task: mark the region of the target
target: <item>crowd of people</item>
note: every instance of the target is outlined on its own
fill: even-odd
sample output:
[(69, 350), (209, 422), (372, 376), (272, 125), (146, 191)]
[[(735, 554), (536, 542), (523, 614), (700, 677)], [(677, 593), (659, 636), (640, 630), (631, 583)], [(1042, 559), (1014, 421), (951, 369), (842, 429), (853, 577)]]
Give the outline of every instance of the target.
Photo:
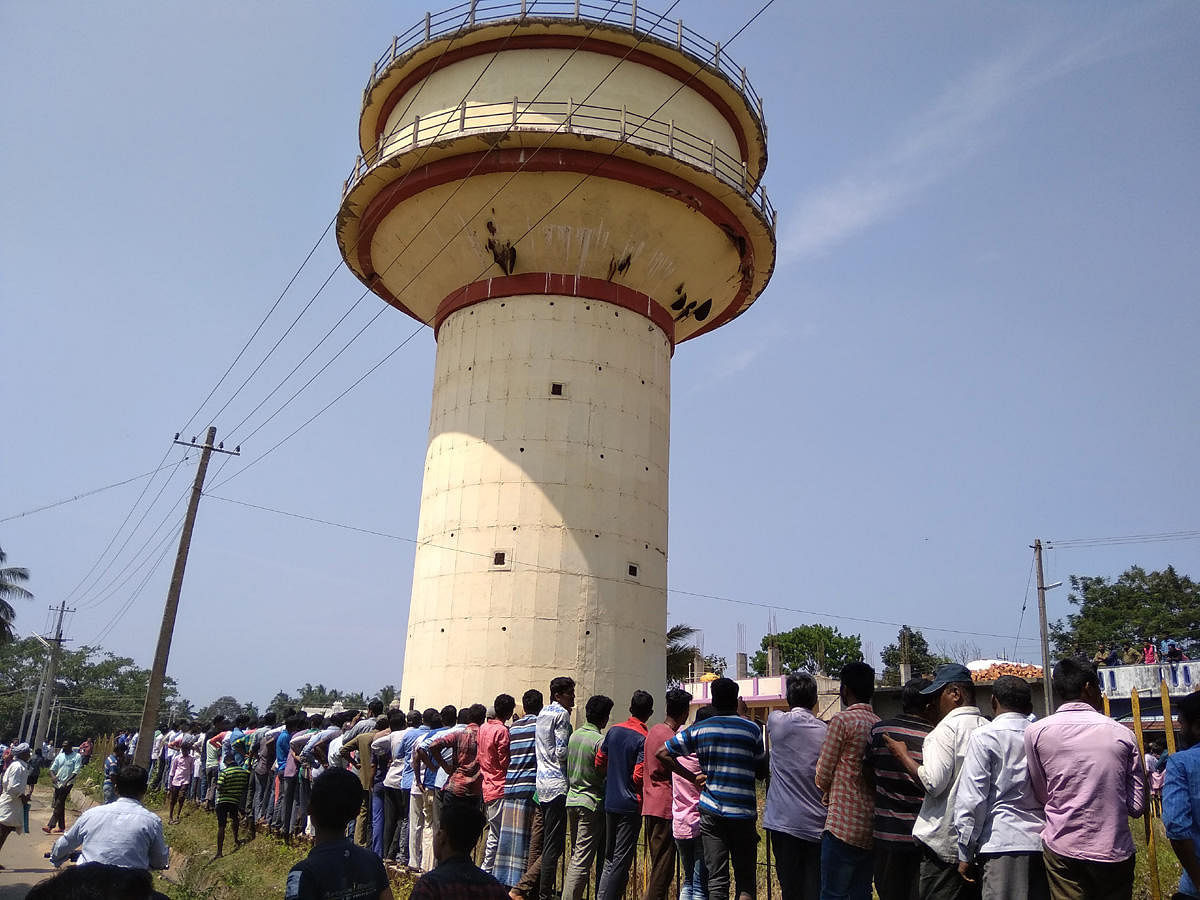
[[(130, 741), (119, 741), (105, 762), (106, 804), (87, 811), (57, 840), (50, 858), (149, 869), (167, 864), (161, 819), (140, 804), (147, 785), (164, 788), (169, 819), (190, 804), (211, 809), (218, 819), (217, 854), (223, 853), (228, 824), (235, 846), (261, 829), (313, 847), (286, 880), (285, 897), (391, 897), (386, 866), (421, 874), (412, 893), (417, 900), (579, 900), (592, 891), (599, 900), (625, 898), (641, 842), (645, 846), (641, 900), (672, 900), (677, 877), (679, 900), (755, 900), (761, 879), (758, 781), (767, 781), (761, 819), (783, 900), (870, 900), (873, 886), (881, 900), (1132, 898), (1135, 849), (1129, 823), (1148, 808), (1143, 762), (1131, 730), (1103, 715), (1097, 670), (1087, 662), (1068, 657), (1052, 672), (1058, 711), (1035, 722), (1030, 684), (1007, 675), (992, 683), (989, 715), (980, 710), (970, 672), (956, 663), (902, 686), (902, 712), (882, 721), (872, 708), (876, 672), (864, 663), (849, 663), (840, 674), (841, 709), (826, 723), (816, 716), (817, 682), (803, 672), (786, 678), (787, 709), (772, 711), (763, 727), (749, 716), (732, 679), (711, 682), (711, 703), (693, 710), (692, 696), (679, 688), (666, 691), (661, 721), (655, 722), (655, 696), (638, 690), (628, 702), (628, 717), (610, 725), (616, 703), (604, 695), (590, 696), (574, 729), (575, 683), (565, 676), (551, 680), (547, 698), (538, 690), (468, 706), (407, 712), (381, 703), (324, 717), (295, 712), (209, 724), (174, 723), (155, 736), (150, 772), (126, 762)], [(1185, 871), (1179, 895), (1200, 898), (1200, 745), (1150, 764), (1162, 776), (1162, 818)], [(27, 798), (28, 746), (14, 747), (0, 802), (0, 841), (14, 828), (8, 798)], [(50, 830), (60, 832), (59, 787), (69, 788), (82, 756), (67, 745), (50, 765), (56, 792)], [(1180, 704), (1184, 743), (1200, 741), (1200, 694)]]
[(1099, 644), (1091, 660), (1095, 667), (1113, 667), (1125, 665), (1150, 665), (1179, 663), (1190, 659), (1179, 644), (1173, 641), (1165, 641), (1160, 644), (1154, 640), (1147, 638), (1139, 646), (1129, 642), (1122, 646)]

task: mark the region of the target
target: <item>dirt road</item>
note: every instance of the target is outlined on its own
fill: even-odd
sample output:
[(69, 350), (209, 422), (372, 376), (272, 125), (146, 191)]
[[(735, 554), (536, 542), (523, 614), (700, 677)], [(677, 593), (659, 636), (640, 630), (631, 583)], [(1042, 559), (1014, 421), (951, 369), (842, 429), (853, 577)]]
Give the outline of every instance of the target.
[[(0, 865), (5, 866), (0, 872), (0, 900), (23, 900), (34, 885), (52, 875), (55, 870), (44, 856), (51, 848), (57, 836), (44, 834), (40, 828), (49, 819), (52, 790), (40, 784), (35, 788), (30, 811), (31, 834), (10, 834), (0, 852)], [(68, 822), (72, 822), (77, 816), (68, 802)]]

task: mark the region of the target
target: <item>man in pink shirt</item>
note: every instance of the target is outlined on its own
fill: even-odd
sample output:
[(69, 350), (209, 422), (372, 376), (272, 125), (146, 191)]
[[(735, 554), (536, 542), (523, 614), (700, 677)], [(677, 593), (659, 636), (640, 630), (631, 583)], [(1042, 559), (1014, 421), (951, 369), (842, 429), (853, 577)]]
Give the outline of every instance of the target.
[(1133, 887), (1135, 850), (1127, 818), (1142, 816), (1145, 807), (1144, 782), (1139, 753), (1131, 730), (1101, 714), (1102, 702), (1097, 671), (1089, 664), (1069, 657), (1060, 661), (1053, 669), (1053, 690), (1061, 704), (1053, 715), (1029, 725), (1024, 734), (1030, 784), (1037, 799), (1045, 804), (1046, 824), (1042, 833), (1044, 862), (1053, 900), (1131, 900)]
[(484, 809), (487, 821), (485, 849), (481, 869), (490, 874), (494, 867), (499, 840), (501, 812), (503, 801), (506, 774), (510, 757), (508, 720), (512, 717), (515, 707), (515, 699), (507, 694), (500, 694), (495, 698), (491, 717), (480, 727), (478, 742), (478, 758), (483, 777), (483, 791)]
[(648, 731), (645, 743), (642, 814), (650, 859), (650, 870), (643, 900), (665, 900), (674, 875), (676, 851), (672, 830), (672, 773), (657, 757), (657, 753), (685, 724), (689, 714), (692, 695), (680, 689), (672, 689), (666, 693), (666, 714), (664, 722), (652, 726)]

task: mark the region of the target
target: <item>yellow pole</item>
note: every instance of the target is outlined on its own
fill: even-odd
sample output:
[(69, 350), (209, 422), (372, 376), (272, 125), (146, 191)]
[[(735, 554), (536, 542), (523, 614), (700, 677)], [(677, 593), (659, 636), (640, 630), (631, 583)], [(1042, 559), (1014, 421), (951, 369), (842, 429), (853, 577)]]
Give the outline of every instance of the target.
[(1168, 754), (1175, 754), (1176, 748), (1174, 729), (1174, 722), (1167, 683), (1164, 678), (1160, 683), (1160, 688), (1162, 703), (1164, 730)]
[[(1161, 892), (1159, 882), (1155, 835), (1155, 831), (1152, 825), (1148, 801), (1143, 816), (1149, 860), (1149, 874), (1152, 900), (1161, 900)], [(1135, 687), (1131, 692), (1132, 713), (1134, 729), (1145, 788), (1148, 792), (1148, 778), (1146, 772), (1144, 756), (1144, 742), (1138, 692)]]
[(1102, 695), (1103, 707), (1104, 716), (1111, 717), (1110, 702), (1109, 698), (1106, 693)]

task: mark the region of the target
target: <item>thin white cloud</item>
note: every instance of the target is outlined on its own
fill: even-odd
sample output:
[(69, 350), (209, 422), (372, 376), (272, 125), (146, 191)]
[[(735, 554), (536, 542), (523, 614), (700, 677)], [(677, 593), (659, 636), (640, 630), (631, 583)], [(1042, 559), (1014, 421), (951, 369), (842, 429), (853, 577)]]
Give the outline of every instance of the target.
[(919, 196), (968, 162), (994, 135), (1001, 110), (1040, 85), (1131, 49), (1128, 45), (1116, 49), (1117, 38), (1128, 23), (1109, 22), (1106, 29), (1068, 44), (1039, 40), (1011, 49), (977, 66), (947, 88), (929, 106), (913, 117), (885, 150), (831, 184), (816, 189), (798, 202), (795, 212), (785, 215), (779, 247), (779, 259), (783, 265), (820, 255), (900, 211)]

